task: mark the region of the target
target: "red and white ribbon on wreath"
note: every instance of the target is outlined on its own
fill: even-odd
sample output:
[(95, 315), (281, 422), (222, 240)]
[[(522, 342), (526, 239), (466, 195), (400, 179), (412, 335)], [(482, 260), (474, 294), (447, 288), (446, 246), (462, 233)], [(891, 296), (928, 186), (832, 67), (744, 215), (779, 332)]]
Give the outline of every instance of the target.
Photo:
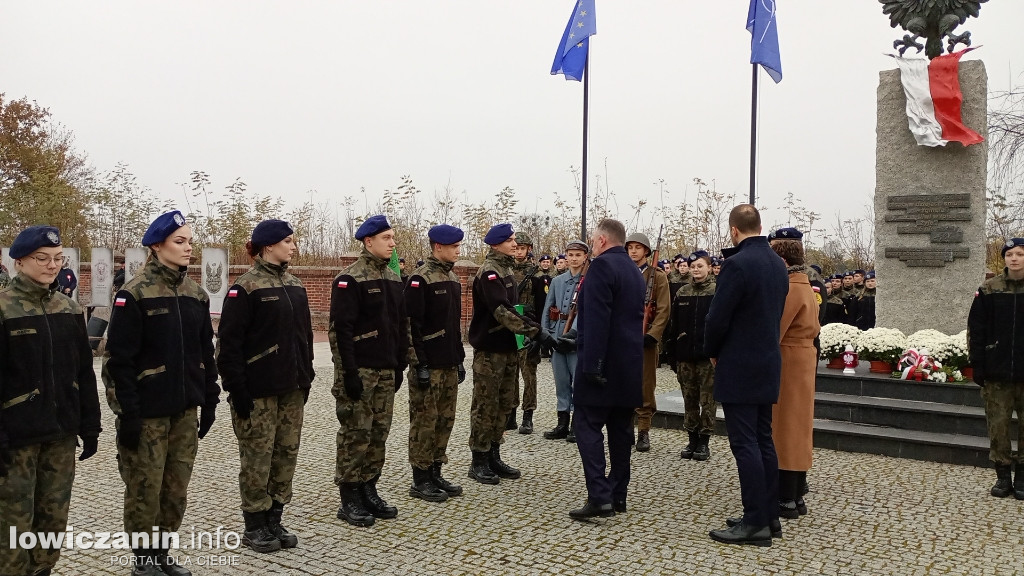
[(934, 370), (941, 368), (941, 364), (930, 357), (926, 348), (922, 348), (920, 352), (912, 348), (904, 352), (899, 361), (898, 366), (901, 371), (901, 379), (911, 380), (915, 378), (915, 373), (919, 371), (929, 374)]

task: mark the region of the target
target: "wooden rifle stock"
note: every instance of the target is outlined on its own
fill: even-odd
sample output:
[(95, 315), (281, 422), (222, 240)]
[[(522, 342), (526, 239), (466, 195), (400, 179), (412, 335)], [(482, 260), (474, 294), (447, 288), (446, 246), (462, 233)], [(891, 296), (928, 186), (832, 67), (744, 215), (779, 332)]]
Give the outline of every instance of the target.
[[(656, 310), (656, 302), (654, 296), (654, 287), (656, 270), (652, 270), (650, 278), (647, 280), (644, 304), (643, 329), (643, 334), (646, 334), (654, 317)], [(660, 247), (664, 225), (662, 224), (660, 228), (655, 248), (651, 255), (651, 267), (658, 267)]]
[[(563, 335), (569, 331), (577, 315), (578, 297), (584, 278), (589, 267), (590, 261), (588, 258), (581, 271), (579, 279), (574, 289), (574, 291), (569, 308), (565, 325), (563, 328)], [(567, 272), (571, 275), (571, 269)]]

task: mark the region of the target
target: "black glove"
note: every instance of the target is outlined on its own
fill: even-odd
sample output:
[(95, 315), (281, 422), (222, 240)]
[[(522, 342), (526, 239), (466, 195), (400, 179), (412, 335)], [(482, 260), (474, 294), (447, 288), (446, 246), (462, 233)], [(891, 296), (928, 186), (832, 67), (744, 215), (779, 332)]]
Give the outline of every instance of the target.
[(985, 376), (984, 369), (976, 366), (973, 370), (973, 374), (972, 379), (978, 386), (983, 387), (985, 386)]
[(647, 349), (655, 348), (658, 343), (657, 339), (650, 334), (644, 334), (643, 347)]
[(215, 420), (215, 405), (208, 408), (204, 407), (201, 410), (198, 428), (198, 438), (202, 439), (205, 437), (211, 428)]
[(577, 342), (574, 337), (570, 338), (568, 334), (558, 338), (556, 345), (556, 349), (559, 353), (566, 354), (573, 352), (577, 349)]
[(249, 419), (254, 408), (254, 402), (247, 392), (232, 392), (229, 399), (234, 409), (237, 416), (242, 419)]
[(416, 369), (416, 384), (421, 389), (427, 389), (430, 385), (430, 369), (424, 364), (419, 364)]
[(117, 433), (117, 443), (128, 450), (136, 450), (139, 446), (142, 428), (142, 422), (141, 418), (134, 418), (126, 419), (122, 418), (120, 427)]
[(90, 436), (88, 437), (82, 437), (82, 443), (83, 449), (78, 459), (80, 461), (86, 460), (97, 453), (98, 445), (98, 436)]
[(395, 383), (395, 390), (396, 394), (400, 389), (403, 381), (403, 375), (405, 368), (404, 366), (400, 366), (395, 372), (395, 377), (394, 375)]
[(607, 379), (600, 373), (584, 373), (584, 379), (588, 384), (598, 388), (604, 388), (607, 384)]
[(350, 400), (360, 400), (364, 387), (362, 382), (355, 370), (345, 371), (344, 382), (344, 388), (346, 394)]
[(460, 363), (457, 369), (458, 379), (458, 383), (462, 384), (466, 378), (466, 370), (464, 364)]
[(548, 353), (556, 347), (557, 343), (556, 339), (542, 329), (537, 334), (534, 338), (542, 352)]

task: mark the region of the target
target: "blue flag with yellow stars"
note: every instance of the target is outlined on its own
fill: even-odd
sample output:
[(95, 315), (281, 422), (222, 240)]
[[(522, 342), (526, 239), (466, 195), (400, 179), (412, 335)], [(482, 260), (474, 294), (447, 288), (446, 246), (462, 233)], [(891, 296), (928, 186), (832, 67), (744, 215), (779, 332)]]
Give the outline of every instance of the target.
[(566, 27), (558, 47), (551, 70), (552, 75), (563, 74), (566, 80), (582, 81), (587, 56), (590, 36), (596, 34), (595, 0), (578, 0)]

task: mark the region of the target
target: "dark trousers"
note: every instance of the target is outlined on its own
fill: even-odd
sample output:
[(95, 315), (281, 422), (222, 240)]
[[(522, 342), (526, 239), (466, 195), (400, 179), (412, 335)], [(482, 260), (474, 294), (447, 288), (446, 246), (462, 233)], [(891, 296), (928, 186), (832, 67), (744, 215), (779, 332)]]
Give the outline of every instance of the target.
[[(576, 405), (573, 421), (573, 427), (584, 470), (589, 500), (595, 504), (605, 504), (626, 499), (630, 475), (630, 459), (632, 446), (634, 442), (633, 429), (633, 408), (619, 408), (584, 406)], [(603, 430), (606, 426), (608, 433), (608, 447), (611, 469), (606, 477), (606, 466)]]
[(744, 522), (750, 525), (761, 527), (768, 525), (770, 521), (778, 517), (778, 461), (772, 437), (772, 404), (744, 404), (722, 403), (730, 446), (736, 461), (740, 483)]

